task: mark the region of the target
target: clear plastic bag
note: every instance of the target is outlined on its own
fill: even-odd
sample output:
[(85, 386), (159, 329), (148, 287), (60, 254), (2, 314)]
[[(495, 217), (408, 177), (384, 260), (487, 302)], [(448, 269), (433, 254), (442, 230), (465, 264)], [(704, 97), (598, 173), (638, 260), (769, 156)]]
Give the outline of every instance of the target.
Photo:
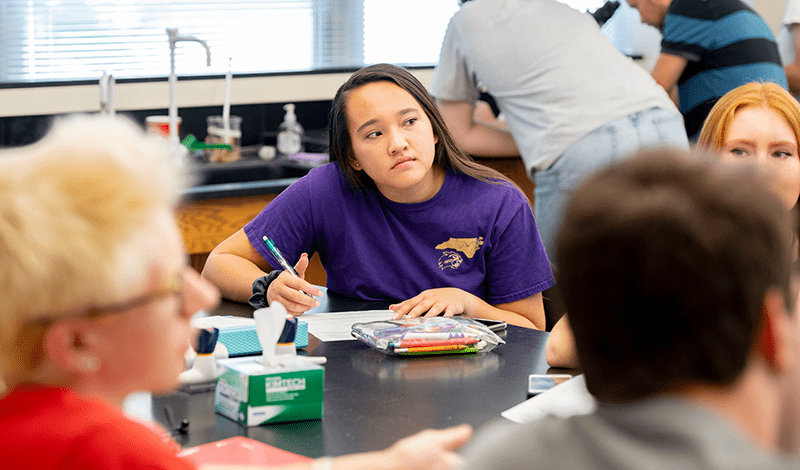
[(385, 354), (409, 356), (421, 355), (466, 354), (489, 351), (504, 341), (486, 326), (469, 318), (459, 317), (417, 317), (404, 319), (379, 321), (353, 324), (351, 332), (352, 336)]

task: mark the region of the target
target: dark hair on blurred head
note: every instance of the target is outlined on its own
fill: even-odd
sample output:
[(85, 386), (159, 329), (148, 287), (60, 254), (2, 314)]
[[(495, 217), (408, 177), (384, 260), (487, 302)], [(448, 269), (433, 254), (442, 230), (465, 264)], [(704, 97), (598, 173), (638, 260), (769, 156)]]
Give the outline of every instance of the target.
[(365, 171), (356, 171), (349, 163), (352, 158), (352, 144), (347, 126), (347, 102), (351, 91), (367, 84), (381, 81), (394, 83), (407, 92), (418, 102), (431, 122), (434, 135), (439, 138), (435, 148), (434, 165), (444, 169), (449, 169), (466, 174), (480, 180), (491, 182), (502, 182), (517, 186), (506, 177), (493, 169), (475, 162), (457, 147), (451, 136), (434, 100), (417, 78), (404, 68), (389, 64), (378, 64), (365, 67), (354, 73), (338, 90), (333, 100), (329, 116), (329, 152), (331, 161), (335, 162), (344, 173), (351, 187), (360, 190), (371, 188), (375, 185)]
[(795, 302), (790, 290), (793, 236), (790, 215), (756, 172), (722, 167), (714, 161), (664, 149), (611, 166), (588, 180), (574, 195), (567, 207), (557, 249), (559, 279), (589, 390), (602, 401), (630, 401), (697, 383), (727, 385), (737, 379), (748, 363), (754, 340), (761, 327), (763, 299), (769, 288), (777, 287), (783, 291), (788, 308)]

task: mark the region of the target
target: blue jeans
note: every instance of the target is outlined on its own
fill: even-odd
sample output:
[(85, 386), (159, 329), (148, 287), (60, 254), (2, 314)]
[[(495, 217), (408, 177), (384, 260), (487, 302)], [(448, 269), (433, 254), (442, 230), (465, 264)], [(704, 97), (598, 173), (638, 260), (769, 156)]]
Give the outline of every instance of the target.
[(610, 164), (633, 156), (640, 151), (651, 148), (668, 147), (688, 150), (689, 146), (683, 121), (679, 114), (658, 108), (653, 108), (611, 122), (591, 132), (569, 147), (555, 162), (549, 169), (535, 172), (534, 209), (540, 234), (551, 264), (555, 265), (555, 252), (558, 234), (564, 209), (573, 191), (587, 178), (597, 171)]

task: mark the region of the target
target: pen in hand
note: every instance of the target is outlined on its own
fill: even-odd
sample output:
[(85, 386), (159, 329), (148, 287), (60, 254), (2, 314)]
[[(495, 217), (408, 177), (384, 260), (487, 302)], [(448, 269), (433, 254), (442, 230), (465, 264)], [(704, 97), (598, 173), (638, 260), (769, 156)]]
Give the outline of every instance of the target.
[[(278, 261), (283, 268), (287, 271), (294, 276), (299, 278), (298, 274), (294, 267), (289, 264), (275, 245), (272, 239), (265, 236), (264, 235), (263, 239), (268, 248), (272, 254)], [(313, 298), (314, 297), (310, 294), (301, 290), (302, 293), (308, 296)]]

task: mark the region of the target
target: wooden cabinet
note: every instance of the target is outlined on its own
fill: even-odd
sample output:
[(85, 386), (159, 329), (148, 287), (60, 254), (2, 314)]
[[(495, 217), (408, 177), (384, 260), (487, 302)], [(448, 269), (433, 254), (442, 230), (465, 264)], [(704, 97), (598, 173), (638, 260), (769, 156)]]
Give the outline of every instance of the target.
[(507, 158), (477, 158), (476, 156), (475, 161), (484, 165), (491, 167), (507, 176), (519, 186), (528, 198), (532, 206), (533, 200), (534, 183), (528, 177), (523, 163), (521, 159), (517, 157)]
[[(186, 251), (190, 256), (192, 266), (200, 272), (211, 250), (224, 240), (240, 229), (260, 212), (278, 194), (269, 193), (262, 195), (188, 201), (181, 203), (176, 211), (176, 218), (183, 236)], [(533, 184), (527, 177), (522, 161), (518, 158), (478, 158), (479, 162), (496, 169), (510, 178), (525, 192), (531, 202), (533, 201)], [(318, 256), (314, 255), (305, 277), (312, 283), (325, 286), (326, 277)]]

